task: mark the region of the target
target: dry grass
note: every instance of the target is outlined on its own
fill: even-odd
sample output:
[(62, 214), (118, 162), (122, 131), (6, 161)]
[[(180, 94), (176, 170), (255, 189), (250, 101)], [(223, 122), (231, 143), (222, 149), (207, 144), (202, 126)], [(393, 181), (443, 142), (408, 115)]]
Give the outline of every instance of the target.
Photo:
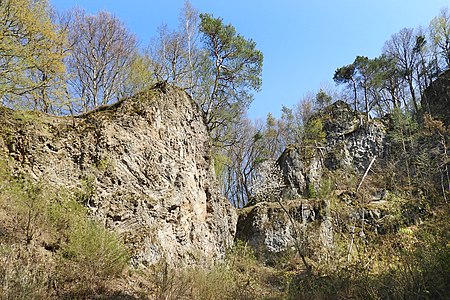
[(33, 182), (25, 176), (14, 177), (9, 174), (7, 162), (0, 161), (0, 299), (88, 299), (104, 293), (109, 281), (119, 276), (127, 263), (127, 252), (117, 236), (91, 220), (87, 216), (86, 210), (71, 193), (42, 182)]

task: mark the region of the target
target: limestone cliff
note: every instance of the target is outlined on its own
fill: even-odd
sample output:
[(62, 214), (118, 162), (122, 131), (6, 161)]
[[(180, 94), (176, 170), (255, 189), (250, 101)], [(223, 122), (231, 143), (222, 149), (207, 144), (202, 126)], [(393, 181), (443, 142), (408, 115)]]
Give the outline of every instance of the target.
[(355, 111), (345, 102), (338, 101), (325, 108), (312, 117), (310, 121), (318, 120), (325, 139), (320, 144), (302, 145), (294, 145), (285, 150), (278, 161), (287, 185), (285, 194), (291, 198), (295, 198), (317, 192), (320, 188), (321, 180), (324, 173), (339, 170), (358, 175), (362, 175), (374, 157), (380, 160), (385, 156), (386, 126), (382, 120), (375, 119), (364, 122), (364, 115)]
[[(304, 139), (303, 144), (289, 146), (277, 161), (285, 183), (282, 202), (289, 214), (276, 202), (264, 202), (268, 199), (259, 199), (261, 202), (240, 211), (237, 230), (237, 238), (247, 242), (263, 255), (265, 250), (274, 253), (282, 252), (292, 248), (296, 240), (301, 242), (305, 252), (310, 257), (325, 253), (333, 246), (333, 231), (339, 220), (333, 220), (336, 213), (332, 211), (329, 197), (323, 199), (323, 195), (331, 196), (331, 191), (338, 192), (339, 178), (344, 177), (352, 178), (354, 186), (345, 186), (341, 192), (338, 206), (342, 205), (340, 214), (345, 210), (345, 217), (349, 223), (367, 223), (367, 227), (374, 231), (384, 230), (378, 222), (385, 216), (385, 212), (379, 209), (376, 203), (368, 207), (355, 207), (351, 203), (359, 181), (375, 156), (378, 162), (384, 159), (387, 140), (387, 126), (383, 120), (377, 119), (366, 121), (364, 115), (354, 111), (348, 104), (338, 101), (320, 111), (310, 118), (309, 125), (315, 124), (314, 134), (315, 140)], [(326, 180), (332, 178), (333, 182)]]
[(333, 244), (333, 229), (332, 224), (328, 215), (329, 205), (326, 201), (317, 201), (314, 199), (298, 199), (283, 201), (284, 208), (289, 212), (289, 217), (279, 203), (275, 202), (260, 202), (253, 206), (242, 209), (238, 221), (236, 239), (247, 242), (259, 254), (268, 259), (272, 253), (276, 253), (283, 252), (294, 248), (296, 236), (305, 245), (307, 240), (316, 247), (324, 249), (330, 249)]
[(170, 263), (179, 262), (190, 263), (222, 256), (226, 248), (233, 240), (237, 215), (226, 199), (220, 196), (211, 168), (209, 138), (201, 114), (192, 100), (184, 91), (170, 86), (159, 86), (147, 92), (75, 118), (50, 116), (40, 113), (14, 111), (0, 107), (0, 150), (15, 161), (16, 171), (29, 173), (35, 180), (42, 179), (51, 184), (67, 187), (69, 191), (79, 191), (81, 200), (89, 208), (91, 216), (120, 234), (131, 251), (133, 264), (152, 264), (163, 258)]

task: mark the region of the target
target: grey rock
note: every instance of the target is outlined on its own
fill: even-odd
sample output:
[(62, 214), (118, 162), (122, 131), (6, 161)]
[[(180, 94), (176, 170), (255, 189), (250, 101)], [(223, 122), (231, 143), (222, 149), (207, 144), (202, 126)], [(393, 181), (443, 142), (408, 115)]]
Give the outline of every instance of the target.
[[(362, 175), (368, 167), (372, 158), (376, 156), (381, 160), (385, 155), (385, 147), (387, 136), (387, 127), (382, 120), (376, 119), (364, 122), (365, 115), (355, 112), (348, 104), (338, 101), (323, 109), (313, 116), (310, 121), (319, 120), (325, 139), (315, 144), (305, 145), (289, 145), (277, 161), (283, 176), (285, 184), (283, 188), (283, 200), (294, 222), (276, 202), (261, 202), (253, 206), (245, 208), (240, 212), (237, 230), (237, 238), (245, 241), (261, 254), (282, 252), (292, 248), (296, 240), (305, 247), (312, 246), (310, 256), (319, 255), (325, 253), (334, 246), (333, 231), (337, 221), (331, 217), (336, 214), (330, 213), (329, 201), (315, 198), (316, 194), (319, 190), (324, 177), (338, 170), (355, 175)], [(349, 217), (353, 223), (367, 224), (367, 230), (381, 228), (378, 221), (383, 218), (384, 213), (377, 209), (372, 210), (353, 207), (352, 202), (355, 193), (349, 192), (342, 195), (342, 204), (348, 209)]]
[(440, 74), (437, 79), (430, 84), (425, 90), (421, 98), (422, 110), (426, 113), (430, 114), (433, 118), (437, 118), (443, 121), (444, 125), (449, 126), (450, 124), (450, 70), (446, 70), (446, 71)]
[(283, 153), (277, 161), (284, 176), (287, 187), (284, 193), (286, 197), (293, 199), (308, 196), (311, 189), (318, 191), (322, 177), (325, 171), (345, 170), (357, 174), (363, 174), (373, 157), (383, 158), (385, 154), (386, 135), (387, 127), (381, 119), (370, 119), (368, 123), (364, 122), (364, 115), (356, 112), (347, 104), (341, 101), (337, 101), (313, 116), (311, 120), (320, 119), (326, 139), (324, 144), (306, 149), (304, 145), (290, 145)]
[(253, 206), (247, 207), (240, 211), (237, 228), (236, 239), (244, 242), (251, 246), (258, 254), (263, 256), (275, 253), (280, 253), (295, 248), (296, 242), (306, 244), (306, 239), (314, 239), (314, 244), (319, 245), (323, 248), (331, 248), (333, 244), (333, 231), (332, 223), (327, 215), (328, 205), (326, 201), (307, 199), (300, 200), (288, 200), (281, 202), (290, 215), (288, 215), (278, 202), (260, 202)]
[(0, 148), (16, 161), (18, 168), (30, 174), (37, 179), (44, 179), (52, 184), (66, 187), (73, 191), (85, 189), (86, 185), (91, 185), (92, 193), (86, 197), (85, 205), (89, 208), (91, 216), (119, 234), (131, 251), (133, 265), (149, 265), (163, 259), (170, 263), (195, 263), (223, 257), (226, 248), (233, 243), (237, 218), (236, 212), (226, 199), (220, 195), (211, 167), (209, 138), (200, 111), (190, 97), (182, 90), (166, 85), (163, 90), (157, 88), (110, 106), (106, 106), (76, 118), (50, 116), (37, 113), (34, 121), (26, 122), (13, 116), (17, 113), (5, 108), (0, 108), (0, 123), (5, 130), (0, 135)]

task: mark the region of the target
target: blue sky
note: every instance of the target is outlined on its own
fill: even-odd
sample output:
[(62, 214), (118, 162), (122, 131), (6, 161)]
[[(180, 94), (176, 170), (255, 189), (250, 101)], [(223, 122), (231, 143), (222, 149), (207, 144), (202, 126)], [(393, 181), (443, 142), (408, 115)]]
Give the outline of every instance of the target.
[[(372, 57), (380, 55), (384, 42), (393, 34), (406, 27), (415, 28), (427, 26), (433, 17), (437, 16), (441, 9), (449, 6), (449, 1), (431, 0), (282, 0), (191, 0), (192, 5), (200, 12), (211, 13), (216, 17), (222, 17), (224, 22), (233, 24), (240, 34), (255, 41), (259, 50), (264, 53), (263, 83), (261, 92), (257, 93), (248, 113), (250, 118), (264, 118), (269, 112), (279, 117), (282, 105), (292, 108), (307, 92), (315, 92), (325, 84), (334, 85), (332, 78), (336, 68), (351, 63), (357, 55)], [(176, 28), (180, 11), (185, 0), (50, 0), (56, 9), (63, 10), (78, 6), (90, 13), (95, 13), (100, 10), (107, 10), (121, 19), (131, 31), (137, 35), (142, 46), (147, 45), (156, 32), (157, 27), (164, 23), (168, 24), (170, 28)]]

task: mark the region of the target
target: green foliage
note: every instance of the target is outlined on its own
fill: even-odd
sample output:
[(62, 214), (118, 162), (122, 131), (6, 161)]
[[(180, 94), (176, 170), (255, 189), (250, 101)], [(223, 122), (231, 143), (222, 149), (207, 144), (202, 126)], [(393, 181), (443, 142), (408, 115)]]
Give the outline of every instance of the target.
[(76, 197), (79, 202), (84, 205), (89, 205), (96, 192), (96, 179), (94, 175), (92, 174), (88, 174), (81, 179), (81, 187), (76, 193)]
[(63, 280), (70, 281), (70, 284), (75, 286), (75, 289), (95, 289), (102, 285), (110, 279), (120, 276), (128, 261), (128, 255), (126, 250), (115, 234), (111, 233), (102, 226), (92, 221), (83, 218), (78, 220), (71, 229), (68, 236), (68, 241), (62, 245), (61, 250), (62, 259), (61, 264), (62, 269), (60, 271), (64, 276)]
[[(0, 298), (10, 299), (14, 295), (14, 299), (40, 299), (50, 297), (53, 293), (51, 282), (59, 295), (69, 295), (65, 298), (90, 298), (99, 288), (103, 288), (110, 279), (120, 276), (128, 261), (127, 250), (117, 236), (106, 229), (101, 225), (89, 219), (87, 215), (87, 209), (80, 204), (72, 193), (62, 188), (55, 187), (43, 180), (36, 182), (24, 175), (18, 178), (10, 175), (8, 161), (0, 158), (0, 215), (3, 224), (0, 228), (5, 235), (0, 235), (1, 251), (1, 259), (4, 263), (0, 264)], [(52, 260), (40, 253), (44, 250), (39, 248), (42, 243), (52, 254)]]
[(377, 241), (372, 241), (370, 257), (363, 256), (351, 264), (346, 264), (341, 261), (336, 262), (333, 268), (322, 266), (322, 273), (315, 274), (298, 278), (291, 286), (288, 299), (333, 299), (337, 298), (376, 299), (446, 299), (450, 294), (450, 290), (447, 283), (450, 275), (450, 249), (448, 245), (449, 236), (441, 227), (443, 219), (439, 218), (441, 220), (425, 224), (418, 228), (413, 227), (406, 230), (401, 230), (398, 234), (388, 235)]
[(241, 240), (237, 240), (234, 246), (227, 251), (227, 259), (232, 263), (234, 263), (236, 259), (237, 260), (242, 260), (246, 261), (250, 263), (256, 259), (256, 257), (253, 248), (251, 247), (245, 242)]
[(43, 192), (43, 184), (41, 183), (34, 184), (26, 179), (22, 179), (18, 184), (18, 188), (21, 190), (15, 190), (16, 202), (16, 210), (18, 214), (18, 222), (22, 230), (24, 231), (26, 243), (28, 244), (32, 241), (40, 226), (45, 225), (47, 217), (45, 213), (47, 202), (46, 196)]
[(433, 19), (430, 24), (430, 40), (433, 45), (437, 50), (439, 57), (439, 59), (443, 61), (444, 66), (448, 69), (450, 68), (450, 43), (449, 45), (450, 37), (450, 13), (448, 8), (443, 8), (438, 16)]
[[(166, 265), (154, 271), (160, 279), (154, 279), (158, 290), (157, 299), (345, 299), (447, 299), (450, 293), (447, 283), (450, 275), (450, 249), (448, 243), (450, 237), (447, 229), (448, 211), (445, 207), (435, 210), (435, 218), (415, 226), (403, 225), (382, 236), (371, 234), (368, 226), (363, 236), (359, 228), (355, 231), (352, 261), (346, 261), (349, 240), (352, 236), (352, 232), (348, 231), (348, 219), (354, 212), (354, 208), (349, 208), (339, 200), (335, 199), (341, 210), (336, 207), (331, 209), (340, 215), (333, 215), (334, 222), (341, 222), (344, 227), (340, 232), (335, 232), (335, 248), (327, 253), (325, 259), (317, 260), (311, 273), (306, 273), (296, 253), (288, 252), (275, 259), (260, 261), (256, 258), (252, 248), (242, 241), (238, 241), (235, 246), (228, 251), (224, 262), (209, 269), (191, 268), (176, 271)], [(387, 203), (398, 202), (398, 209), (403, 209), (416, 200), (399, 197), (390, 197)], [(314, 244), (311, 249), (316, 256), (320, 256), (318, 245)], [(334, 230), (339, 230), (336, 224)]]
[(388, 162), (392, 165), (392, 171), (398, 174), (400, 173), (406, 175), (400, 177), (395, 181), (390, 183), (394, 186), (388, 186), (391, 188), (400, 188), (403, 186), (411, 185), (413, 167), (412, 162), (412, 158), (414, 157), (417, 144), (417, 132), (418, 126), (414, 119), (408, 114), (404, 113), (398, 108), (396, 108), (391, 115), (391, 127), (388, 133), (388, 139), (390, 143), (389, 148), (390, 154)]
[(354, 64), (350, 64), (339, 68), (335, 71), (333, 78), (334, 81), (338, 84), (346, 84), (348, 88), (352, 90), (354, 95), (354, 108), (356, 111), (357, 107), (357, 88), (355, 80), (355, 75), (356, 71), (355, 66)]
[(316, 95), (315, 100), (319, 108), (322, 108), (327, 106), (331, 104), (332, 102), (332, 97), (326, 93), (323, 89), (320, 89), (318, 93)]
[(220, 180), (224, 173), (226, 168), (230, 161), (230, 158), (226, 156), (223, 152), (221, 152), (217, 151), (213, 153), (213, 157), (214, 169), (216, 176)]
[[(38, 108), (47, 112), (50, 108), (48, 91), (51, 86), (56, 86), (60, 76), (64, 71), (64, 66), (62, 60), (65, 55), (61, 48), (64, 41), (64, 35), (57, 31), (50, 18), (48, 1), (44, 0), (35, 1), (29, 0), (5, 0), (0, 3), (0, 49), (2, 49), (0, 56), (0, 98), (4, 103), (8, 101), (13, 106), (20, 107), (24, 106), (30, 109)], [(31, 101), (24, 96), (31, 96)]]
[(355, 73), (355, 66), (352, 64), (341, 67), (336, 70), (333, 78), (335, 82), (340, 84), (342, 83), (346, 83), (349, 81), (353, 80), (353, 77)]
[(15, 219), (14, 226), (21, 239), (27, 244), (30, 244), (41, 231), (47, 227), (48, 223), (48, 217), (46, 210), (49, 204), (48, 198), (52, 196), (52, 191), (44, 189), (44, 182), (33, 183), (27, 176), (22, 176), (18, 178), (14, 178), (8, 173), (9, 167), (7, 161), (0, 158), (0, 191), (0, 207), (6, 209), (10, 215), (14, 216)]
[(154, 274), (151, 281), (155, 284), (156, 292), (156, 299), (161, 300), (196, 299), (200, 300), (225, 299), (240, 299), (235, 296), (236, 283), (231, 270), (227, 269), (222, 266), (216, 266), (209, 269), (197, 267), (180, 270), (174, 269), (163, 263), (153, 267)]
[(323, 123), (321, 118), (314, 118), (309, 121), (306, 125), (304, 129), (304, 133), (303, 144), (307, 146), (316, 146), (321, 145), (326, 142), (326, 134), (323, 129)]
[(42, 121), (42, 116), (43, 115), (38, 112), (34, 111), (18, 110), (14, 110), (12, 116), (16, 122), (17, 121), (20, 124), (32, 124), (34, 125), (39, 122)]
[(308, 184), (307, 187), (307, 197), (309, 198), (313, 198), (317, 197), (317, 192), (313, 184)]
[(127, 97), (136, 95), (138, 93), (143, 92), (149, 90), (154, 83), (153, 74), (151, 67), (151, 60), (148, 55), (142, 54), (137, 51), (131, 55), (130, 61), (125, 67), (124, 74), (125, 72), (125, 80), (121, 83), (120, 92), (120, 97)]
[(203, 35), (203, 39), (208, 59), (203, 62), (204, 73), (207, 78), (202, 79), (209, 84), (204, 87), (209, 93), (203, 97), (198, 99), (202, 108), (206, 115), (206, 124), (211, 132), (220, 126), (223, 129), (228, 127), (235, 122), (238, 117), (245, 111), (252, 100), (252, 96), (251, 91), (260, 89), (261, 83), (263, 55), (260, 51), (256, 49), (256, 43), (250, 39), (246, 39), (237, 33), (235, 28), (231, 24), (225, 25), (221, 18), (215, 18), (211, 15), (207, 14), (200, 14), (200, 21), (199, 30)]
[(418, 140), (419, 148), (413, 162), (417, 171), (417, 175), (414, 181), (421, 189), (427, 197), (437, 200), (433, 205), (448, 201), (450, 194), (450, 159), (448, 154), (450, 149), (450, 126), (444, 126), (443, 122), (437, 119), (433, 119), (430, 115), (426, 114), (424, 117), (423, 129), (419, 134)]
[[(87, 217), (87, 209), (78, 202), (76, 198), (73, 197), (70, 192), (60, 188), (55, 194), (46, 208), (50, 225), (47, 229), (50, 229), (52, 235), (61, 236), (63, 240), (67, 240), (72, 231), (78, 223), (85, 221)], [(62, 245), (58, 245), (59, 248)]]
[(181, 269), (176, 269), (172, 268), (165, 263), (161, 263), (152, 267), (151, 283), (155, 286), (150, 286), (146, 289), (156, 291), (155, 299), (165, 299), (169, 300), (176, 299), (192, 299), (205, 300), (222, 299), (226, 300), (275, 299), (282, 299), (282, 292), (278, 291), (279, 286), (272, 286), (273, 282), (279, 283), (276, 274), (255, 259), (253, 252), (250, 247), (241, 242), (237, 242), (235, 246), (228, 251), (225, 260), (209, 267), (189, 267)]
[(333, 191), (334, 191), (335, 181), (333, 178), (327, 178), (323, 177), (320, 183), (319, 191), (317, 193), (317, 197), (320, 198), (324, 199), (329, 198)]
[[(412, 142), (415, 134), (418, 128), (418, 124), (414, 119), (412, 115), (406, 112), (402, 112), (399, 108), (393, 110), (391, 116), (390, 114), (391, 120), (391, 129), (388, 133), (391, 140), (397, 145), (401, 145), (404, 143), (408, 145)], [(398, 148), (403, 148), (402, 146)]]
[[(112, 171), (114, 167), (114, 163), (110, 156), (108, 155), (106, 155), (100, 159), (97, 160), (94, 165), (100, 172), (108, 172)], [(96, 184), (94, 183), (90, 184), (92, 185)]]

